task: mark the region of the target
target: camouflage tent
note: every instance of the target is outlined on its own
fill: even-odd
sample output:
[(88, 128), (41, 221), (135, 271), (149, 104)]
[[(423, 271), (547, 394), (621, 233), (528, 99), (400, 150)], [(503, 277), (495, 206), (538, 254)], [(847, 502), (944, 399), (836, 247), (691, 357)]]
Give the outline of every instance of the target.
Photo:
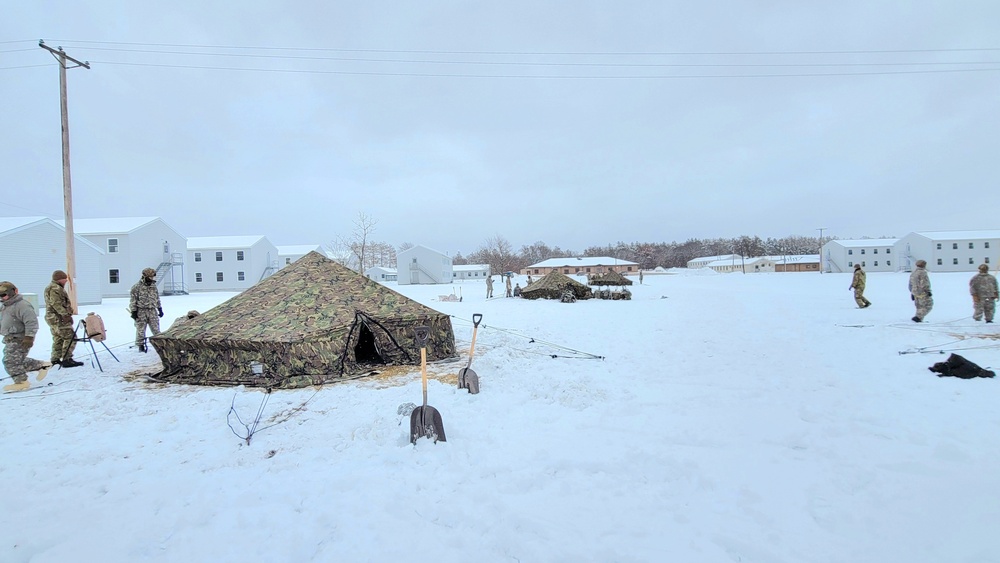
[(156, 378), (169, 382), (215, 385), (241, 385), (283, 388), (293, 388), (333, 381), (345, 376), (362, 374), (380, 365), (420, 365), (420, 351), (414, 336), (414, 327), (423, 325), (431, 328), (426, 348), (428, 361), (455, 356), (454, 335), (449, 317), (385, 287), (313, 251), (231, 299), (150, 339), (161, 358), (164, 370)]
[(544, 298), (549, 299), (561, 299), (564, 292), (571, 292), (576, 299), (589, 299), (592, 295), (591, 288), (568, 277), (556, 271), (552, 271), (521, 290), (521, 298), (534, 299)]
[(590, 277), (588, 284), (592, 286), (625, 286), (632, 285), (633, 282), (620, 273), (613, 270), (608, 271), (600, 274), (596, 274)]

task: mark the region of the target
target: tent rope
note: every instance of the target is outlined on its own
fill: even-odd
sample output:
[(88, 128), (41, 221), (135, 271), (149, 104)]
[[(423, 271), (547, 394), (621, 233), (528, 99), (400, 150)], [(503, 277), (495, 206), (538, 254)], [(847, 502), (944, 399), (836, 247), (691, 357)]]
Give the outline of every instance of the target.
[[(567, 359), (597, 359), (602, 360), (607, 359), (603, 356), (571, 348), (558, 344), (546, 341), (522, 334), (510, 329), (483, 324), (482, 328), (496, 331), (527, 339), (529, 343), (534, 343), (543, 344), (550, 347), (567, 351), (576, 354), (572, 356), (538, 352), (529, 350), (521, 350), (530, 353), (545, 355), (554, 359), (558, 358)], [(462, 319), (451, 315), (452, 318), (460, 321), (469, 322)]]
[[(249, 445), (253, 436), (256, 432), (265, 407), (273, 390), (269, 387), (265, 390), (265, 395), (259, 407), (255, 418), (251, 426), (244, 423), (235, 408), (235, 403), (236, 393), (234, 395), (229, 412), (227, 415), (227, 423), (234, 434), (238, 437), (246, 441), (246, 444)], [(237, 421), (243, 426), (246, 431), (246, 435), (240, 435), (233, 426), (232, 421), (232, 415), (235, 415)]]

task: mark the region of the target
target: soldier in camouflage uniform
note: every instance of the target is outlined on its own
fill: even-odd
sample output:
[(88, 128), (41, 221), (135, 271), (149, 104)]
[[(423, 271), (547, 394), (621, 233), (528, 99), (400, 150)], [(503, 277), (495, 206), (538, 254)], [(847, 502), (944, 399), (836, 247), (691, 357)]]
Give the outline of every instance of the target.
[(142, 272), (141, 280), (131, 287), (129, 309), (132, 318), (135, 322), (136, 332), (136, 345), (140, 351), (147, 352), (146, 337), (146, 327), (148, 326), (154, 337), (160, 333), (159, 318), (163, 317), (163, 312), (156, 284), (156, 271), (151, 268), (145, 268)]
[(973, 317), (975, 321), (982, 320), (985, 314), (985, 323), (992, 323), (995, 311), (995, 304), (998, 297), (998, 283), (996, 278), (988, 273), (988, 264), (981, 264), (978, 268), (979, 272), (969, 281), (970, 291), (973, 299), (974, 307), (974, 313)]
[(14, 383), (3, 388), (7, 391), (16, 391), (29, 388), (26, 372), (40, 371), (38, 378), (41, 379), (44, 375), (41, 371), (51, 367), (51, 363), (27, 357), (28, 353), (33, 344), (39, 325), (36, 312), (33, 306), (21, 296), (12, 282), (4, 281), (0, 283), (0, 300), (3, 304), (0, 308), (0, 333), (3, 337), (4, 349), (3, 364), (8, 375), (13, 379)]
[(848, 288), (854, 290), (854, 298), (859, 308), (866, 308), (870, 306), (871, 302), (865, 298), (863, 294), (866, 286), (866, 274), (859, 263), (854, 265), (854, 273), (851, 286)]
[(487, 298), (492, 298), (493, 296), (493, 283), (492, 276), (488, 276), (486, 279), (487, 289)]
[(933, 306), (931, 287), (928, 274), (926, 270), (926, 261), (921, 259), (915, 263), (915, 268), (911, 274), (908, 285), (912, 300), (914, 301), (916, 309), (916, 314), (911, 320), (915, 322), (922, 322)]
[(57, 270), (52, 273), (52, 282), (44, 289), (45, 319), (50, 329), (52, 337), (51, 362), (66, 368), (82, 366), (84, 364), (72, 358), (76, 343), (76, 335), (73, 326), (73, 311), (69, 296), (64, 287), (69, 277), (64, 271)]

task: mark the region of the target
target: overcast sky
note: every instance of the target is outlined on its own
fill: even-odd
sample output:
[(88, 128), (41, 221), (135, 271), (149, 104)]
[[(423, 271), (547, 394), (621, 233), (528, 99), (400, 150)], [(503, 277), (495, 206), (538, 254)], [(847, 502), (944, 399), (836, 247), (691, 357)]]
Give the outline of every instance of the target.
[(68, 71), (74, 216), (159, 216), (185, 236), (265, 234), (274, 244), (325, 244), (350, 232), (359, 212), (378, 220), (374, 239), (468, 254), (498, 234), (518, 248), (538, 241), (572, 250), (622, 241), (663, 242), (744, 235), (791, 236), (883, 237), (919, 230), (996, 229), (1000, 198), (998, 179), (1000, 116), (1000, 3), (994, 0), (922, 2), (671, 2), (440, 2), (247, 1), (237, 4), (182, 0), (167, 3), (31, 1), (0, 17), (0, 187), (0, 215), (63, 217), (58, 65), (38, 40), (92, 65)]

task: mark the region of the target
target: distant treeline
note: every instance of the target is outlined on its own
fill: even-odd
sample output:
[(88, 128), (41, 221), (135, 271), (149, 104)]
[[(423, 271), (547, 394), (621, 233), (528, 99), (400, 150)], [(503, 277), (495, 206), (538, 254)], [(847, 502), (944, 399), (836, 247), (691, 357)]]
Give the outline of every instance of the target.
[[(699, 239), (690, 239), (685, 242), (655, 243), (626, 242), (586, 248), (582, 252), (550, 246), (540, 241), (516, 251), (506, 239), (499, 235), (489, 239), (476, 251), (464, 257), (460, 253), (453, 257), (453, 264), (490, 264), (492, 272), (517, 271), (549, 258), (606, 256), (638, 263), (642, 269), (685, 267), (688, 261), (698, 257), (733, 254), (749, 257), (776, 255), (796, 255), (819, 254), (821, 243), (819, 237), (792, 236), (778, 239), (771, 238), (762, 239), (758, 236), (743, 236), (727, 239), (723, 238), (703, 240)], [(824, 237), (823, 243), (830, 238)]]

